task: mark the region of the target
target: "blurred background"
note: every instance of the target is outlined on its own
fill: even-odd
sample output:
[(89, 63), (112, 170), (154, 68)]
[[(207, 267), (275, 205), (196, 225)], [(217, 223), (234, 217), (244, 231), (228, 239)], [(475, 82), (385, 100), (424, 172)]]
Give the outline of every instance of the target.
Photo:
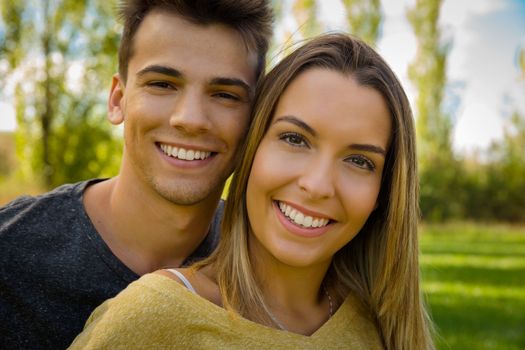
[[(525, 349), (525, 0), (273, 0), (276, 17), (275, 36), (268, 56), (269, 68), (290, 51), (301, 40), (326, 31), (346, 31), (362, 38), (378, 50), (397, 74), (409, 97), (417, 123), (422, 215), (421, 254), (423, 285), (439, 335), (437, 340), (439, 349)], [(121, 27), (115, 20), (116, 0), (1, 0), (0, 9), (0, 206), (23, 194), (38, 194), (64, 183), (95, 177), (113, 176), (117, 174), (122, 146), (122, 131), (106, 121), (106, 103), (112, 74), (116, 71), (118, 43)]]

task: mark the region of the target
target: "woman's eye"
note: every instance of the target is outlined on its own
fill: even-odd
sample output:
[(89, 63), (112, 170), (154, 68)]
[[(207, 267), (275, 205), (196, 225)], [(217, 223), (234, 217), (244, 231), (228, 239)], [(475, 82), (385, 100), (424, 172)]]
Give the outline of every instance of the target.
[(308, 145), (305, 139), (302, 135), (295, 133), (284, 133), (279, 136), (280, 139), (293, 146), (299, 147), (300, 146), (308, 146)]
[(351, 156), (346, 159), (347, 161), (360, 168), (368, 170), (372, 170), (371, 171), (375, 169), (375, 165), (372, 161), (365, 157), (360, 155), (354, 155), (356, 156)]

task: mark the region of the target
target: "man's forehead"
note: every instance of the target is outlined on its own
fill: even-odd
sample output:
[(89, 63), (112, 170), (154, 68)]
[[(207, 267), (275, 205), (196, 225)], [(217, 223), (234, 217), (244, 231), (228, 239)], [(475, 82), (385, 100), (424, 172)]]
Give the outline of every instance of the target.
[(147, 15), (135, 36), (133, 44), (133, 54), (130, 58), (130, 64), (141, 62), (135, 71), (142, 69), (148, 65), (158, 65), (172, 67), (186, 74), (197, 68), (203, 72), (210, 71), (209, 76), (242, 78), (252, 84), (258, 67), (258, 60), (257, 53), (248, 49), (241, 35), (236, 30), (221, 24), (209, 24), (205, 25), (197, 24), (170, 13), (156, 12)]

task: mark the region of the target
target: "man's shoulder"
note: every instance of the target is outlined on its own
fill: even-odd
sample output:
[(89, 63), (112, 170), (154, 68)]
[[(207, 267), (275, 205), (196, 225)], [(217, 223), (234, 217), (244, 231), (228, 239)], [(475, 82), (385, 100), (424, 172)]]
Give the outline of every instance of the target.
[(89, 180), (76, 183), (62, 185), (48, 192), (34, 196), (22, 196), (15, 199), (0, 209), (0, 232), (6, 230), (19, 224), (24, 226), (32, 224), (45, 226), (52, 223), (57, 218), (64, 218), (70, 215), (77, 215), (79, 211), (83, 211), (82, 198), (84, 189), (91, 184), (100, 180)]
[(96, 182), (103, 181), (98, 179), (93, 179), (74, 183), (66, 184), (59, 186), (52, 190), (41, 194), (32, 196), (28, 195), (23, 195), (16, 198), (2, 207), (0, 207), (0, 217), (7, 214), (11, 215), (14, 213), (30, 209), (39, 204), (51, 205), (54, 203), (62, 205), (66, 204), (68, 200), (76, 200), (81, 199), (84, 191), (86, 187)]
[(83, 183), (79, 183), (75, 184), (68, 184), (62, 185), (48, 192), (42, 194), (31, 196), (33, 195), (23, 195), (14, 199), (3, 207), (0, 208), (0, 213), (6, 211), (16, 211), (27, 207), (32, 205), (33, 203), (52, 200), (58, 197), (70, 196), (70, 195), (74, 190), (75, 187)]

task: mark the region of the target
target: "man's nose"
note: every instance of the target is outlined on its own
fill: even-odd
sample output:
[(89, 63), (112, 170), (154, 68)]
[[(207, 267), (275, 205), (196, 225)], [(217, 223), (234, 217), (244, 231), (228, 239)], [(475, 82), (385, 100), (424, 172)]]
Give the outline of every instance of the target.
[(209, 130), (211, 125), (207, 112), (206, 99), (205, 95), (195, 90), (188, 90), (181, 93), (177, 98), (177, 100), (174, 105), (174, 109), (169, 120), (171, 126), (181, 131), (191, 134), (197, 134), (205, 132)]

